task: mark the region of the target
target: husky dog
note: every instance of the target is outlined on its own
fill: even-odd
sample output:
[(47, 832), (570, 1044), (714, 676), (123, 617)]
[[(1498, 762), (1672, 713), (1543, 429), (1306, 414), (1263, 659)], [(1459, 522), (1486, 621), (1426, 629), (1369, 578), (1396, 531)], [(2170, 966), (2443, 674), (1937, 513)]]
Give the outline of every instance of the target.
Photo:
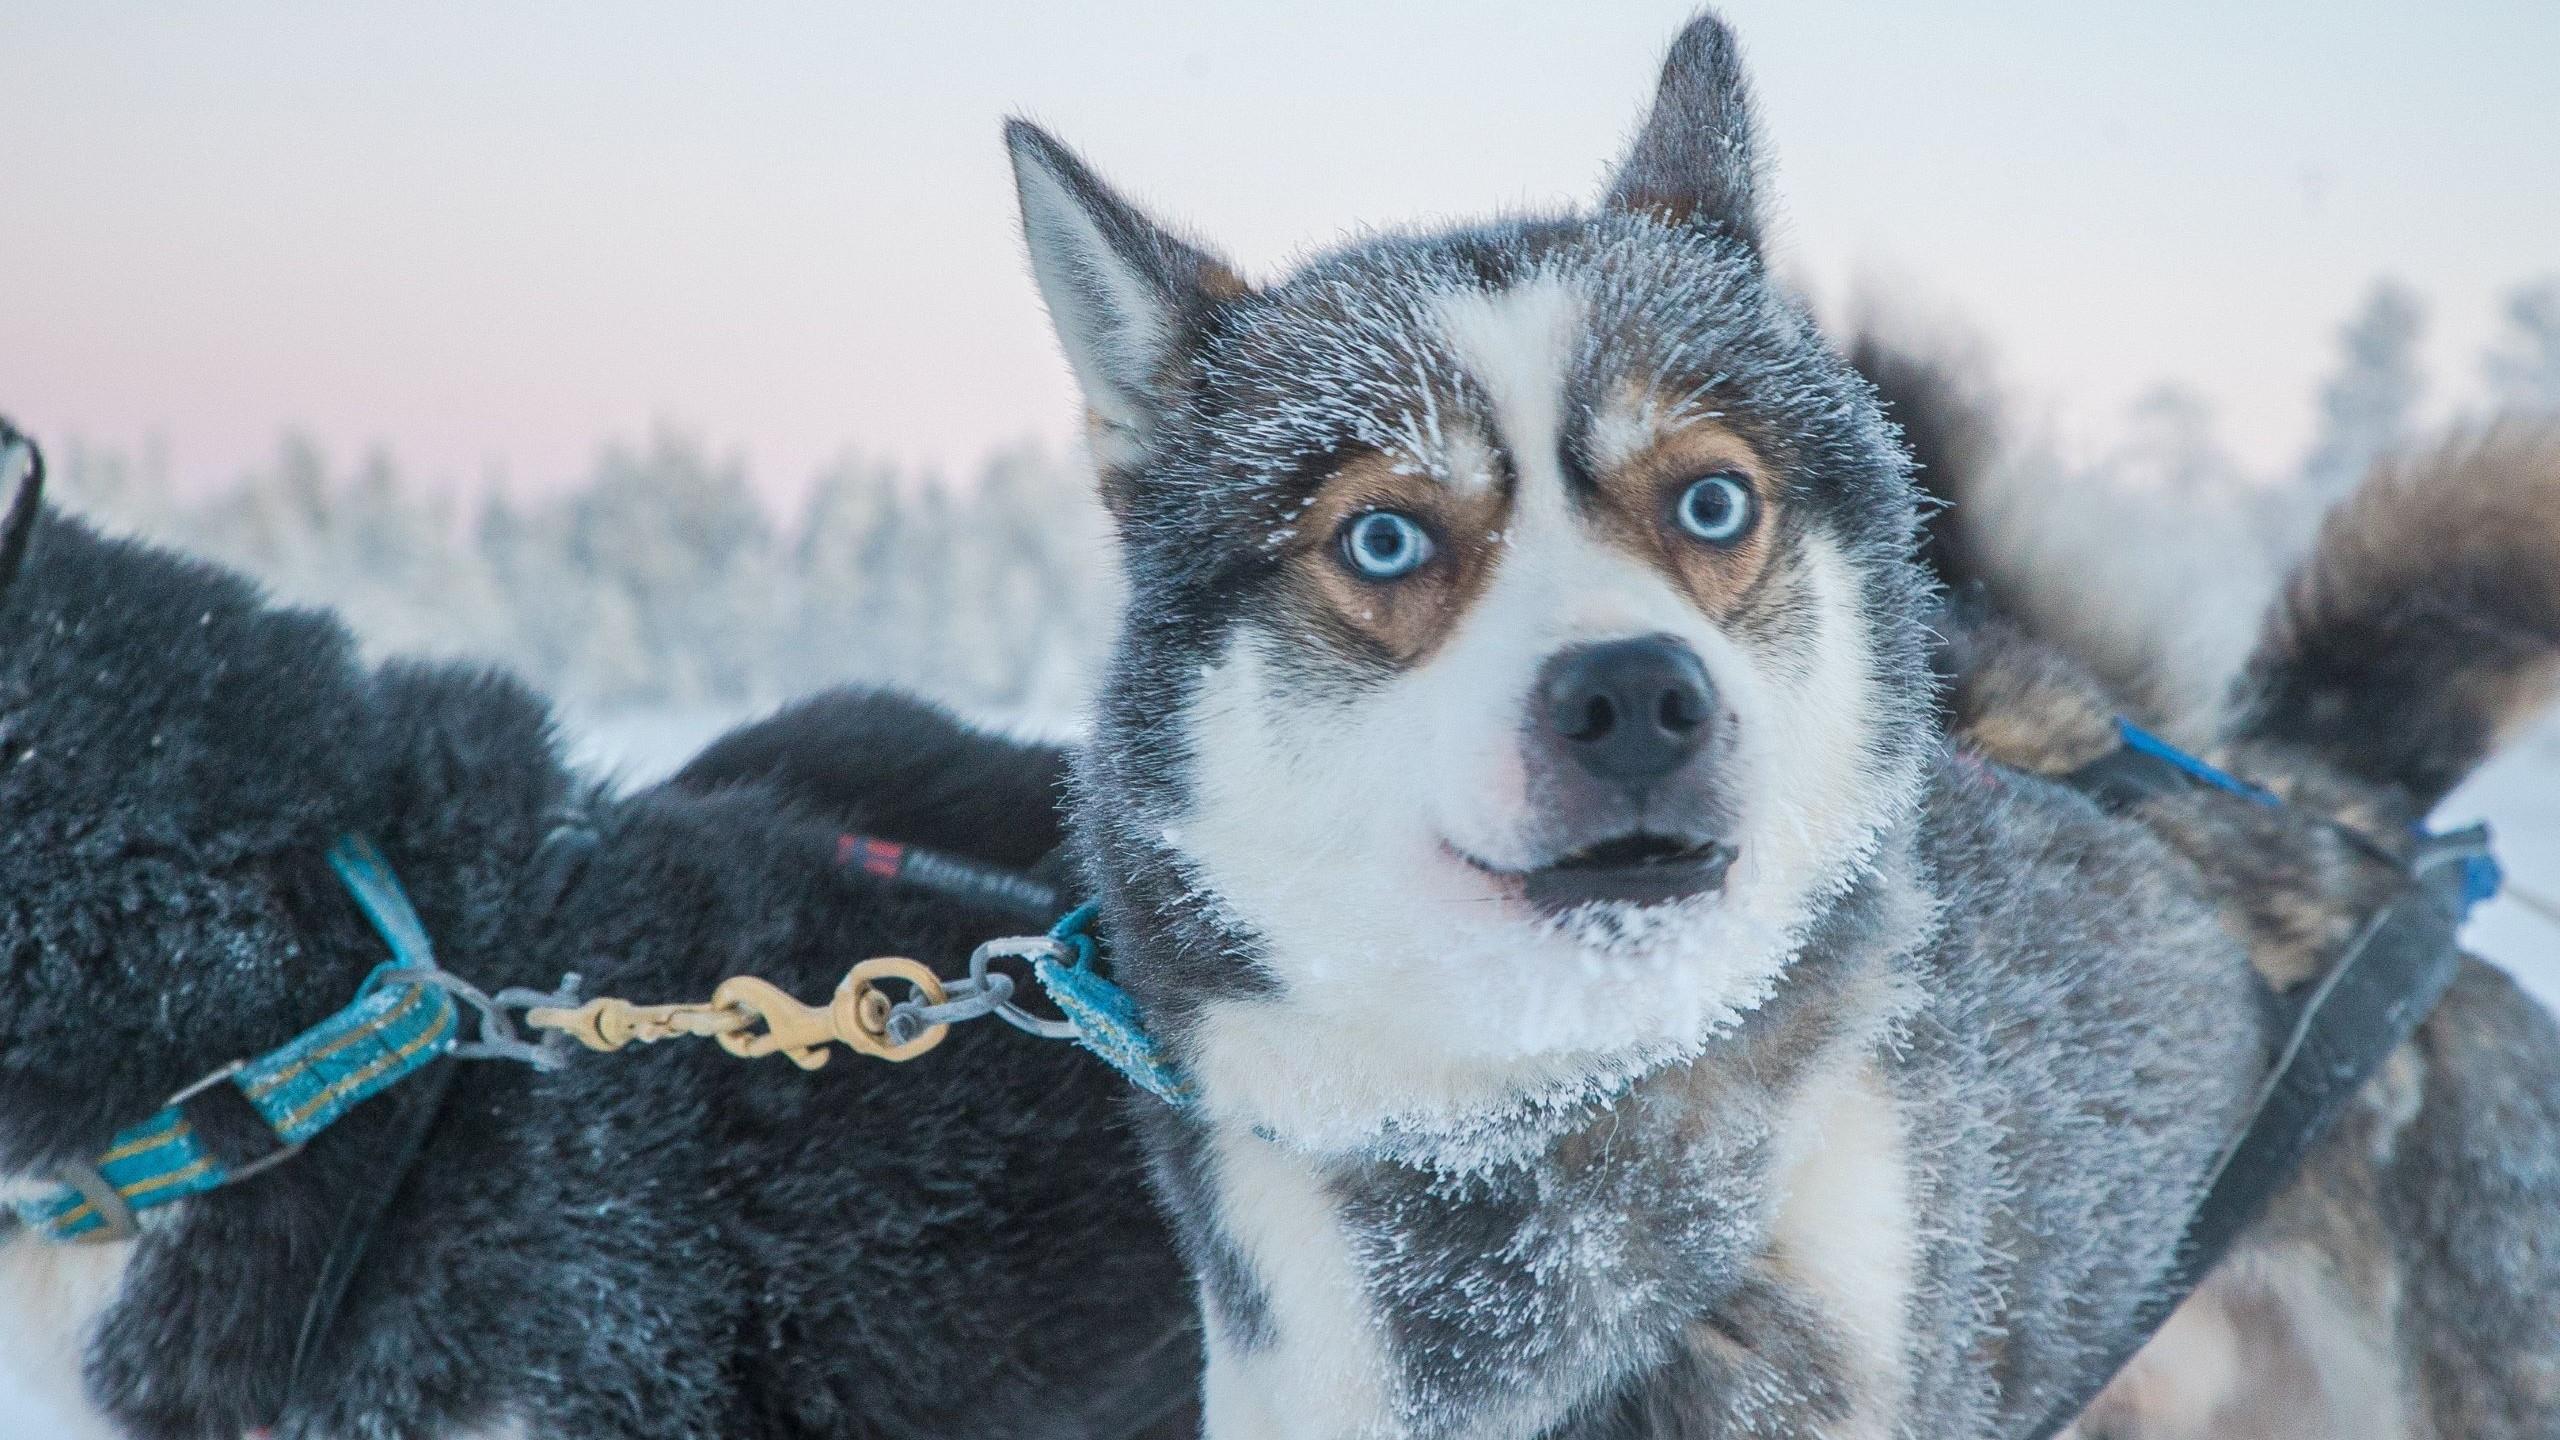
[(1911, 476), (1870, 392), (1768, 275), (1750, 108), (1730, 37), (1706, 17), (1676, 41), (1652, 110), (1596, 212), (1362, 241), (1261, 286), (1120, 199), (1055, 139), (1021, 121), (1009, 129), (1032, 266), (1084, 395), (1133, 597), (1071, 790), (1070, 825), (1125, 983), (1192, 1084), (1194, 1104), (1141, 1106), (1156, 1179), (1201, 1284), (1211, 1436), (1998, 1435), (2023, 1429), (2125, 1333), (2268, 1060), (2247, 963), (2186, 862), (2149, 830), (2054, 784), (1953, 757), (1938, 733)]
[[(2560, 1026), (2497, 969), (2470, 959), (2439, 1009), (2376, 1077), (2264, 1218), (2090, 1411), (2080, 1433), (2109, 1440), (2199, 1440), (2203, 1437), (2560, 1436)], [(2226, 768), (2287, 798), (2279, 810), (2206, 787), (2150, 795), (2133, 812), (2190, 860), (2273, 990), (2298, 994), (2390, 894), (2395, 871), (2373, 855), (2405, 853), (2420, 821), (2505, 738), (2548, 709), (2560, 684), (2560, 421), (2497, 421), (2383, 462), (2329, 518), (2270, 611), (2223, 712), (2190, 738)], [(2114, 715), (2160, 705), (2165, 687), (2137, 644), (2088, 647), (2109, 680), (2031, 635), (2123, 635), (2126, 618), (2050, 613), (2074, 588), (2003, 534), (2042, 528), (2000, 510), (2027, 498), (1990, 481), (1997, 419), (1942, 369), (1872, 346), (1858, 357), (1914, 440), (1923, 478), (1945, 506), (1931, 520), (1934, 563), (1970, 600), (1949, 625), (1950, 721), (1963, 744), (2018, 768), (2066, 776), (2114, 747)]]
[[(558, 1072), (451, 1059), (352, 1111), (292, 1159), (242, 1182), (138, 1214), (138, 1237), (99, 1245), (0, 1231), (0, 1371), (73, 1418), (74, 1434), (150, 1437), (565, 1437), (1122, 1436), (1184, 1432), (1199, 1359), (1182, 1268), (1143, 1190), (1114, 1075), (1069, 1049), (985, 1024), (956, 1031), (926, 1065), (889, 1066), (844, 1056), (820, 1071), (734, 1059), (701, 1042), (574, 1059)], [(973, 736), (928, 710), (838, 697), (716, 746), (673, 787), (615, 799), (563, 769), (543, 706), (513, 682), (453, 668), (357, 665), (348, 635), (324, 615), (270, 608), (240, 579), (21, 505), (1, 550), (0, 760), (0, 1200), (30, 1199), (201, 1076), (275, 1047), (348, 1002), (385, 952), (321, 857), (342, 834), (369, 835), (405, 882), (445, 967), (491, 991), (584, 973), (593, 994), (700, 1000), (725, 975), (755, 973), (803, 997), (824, 996), (856, 958), (902, 953), (950, 974), (977, 941), (1019, 922), (837, 869), (831, 841), (845, 824), (1026, 866), (1057, 844), (1054, 755)], [(369, 1236), (335, 1316), (304, 1337), (330, 1258)], [(826, 777), (795, 769), (781, 753), (821, 737), (841, 753)], [(252, 1157), (276, 1145), (235, 1125), (204, 1143)]]

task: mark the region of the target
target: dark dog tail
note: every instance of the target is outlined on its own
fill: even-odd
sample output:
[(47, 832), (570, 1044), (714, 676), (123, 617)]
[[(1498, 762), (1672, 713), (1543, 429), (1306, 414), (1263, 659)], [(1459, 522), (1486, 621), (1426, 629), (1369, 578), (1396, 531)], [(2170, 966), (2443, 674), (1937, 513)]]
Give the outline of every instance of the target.
[(1957, 591), (1995, 582), (1994, 568), (1984, 563), (1975, 530), (1964, 524), (1964, 508), (1979, 498), (1998, 438), (1994, 404), (1982, 386), (1977, 367), (1947, 354), (1927, 352), (1887, 339), (1871, 327), (1856, 334), (1848, 346), (1847, 359), (1878, 393), (1887, 418), (1898, 425), (1915, 462), (1915, 481), (1922, 494), (1923, 557), (1943, 583)]
[(13, 457), (22, 450), (26, 457), (26, 470), (16, 489), (4, 520), (0, 520), (0, 601), (5, 601), (25, 560), (40, 511), (45, 471), (41, 449), (4, 418), (0, 418), (0, 475), (6, 475)]
[(2295, 568), (2276, 600), (2238, 682), (2227, 734), (2308, 748), (2362, 781), (2399, 789), (2422, 810), (2431, 807), (2560, 694), (2560, 418), (2505, 420), (2465, 431), (2437, 446), (2384, 461), (2326, 519), (2310, 554)]

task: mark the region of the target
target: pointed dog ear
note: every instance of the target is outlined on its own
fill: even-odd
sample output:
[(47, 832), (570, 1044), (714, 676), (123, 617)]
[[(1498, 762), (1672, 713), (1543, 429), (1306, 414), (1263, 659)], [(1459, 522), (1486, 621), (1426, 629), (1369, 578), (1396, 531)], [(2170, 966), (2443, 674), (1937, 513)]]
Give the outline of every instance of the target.
[(1752, 103), (1735, 39), (1720, 17), (1703, 11), (1683, 29), (1668, 53), (1652, 108), (1611, 182), (1605, 203), (1611, 209), (1658, 214), (1674, 221), (1722, 230), (1758, 253), (1762, 237)]
[(45, 476), (43, 454), (34, 441), (15, 429), (5, 418), (0, 418), (0, 474), (6, 474), (10, 458), (22, 448), (27, 457), (23, 473), (0, 528), (0, 601), (4, 601), (23, 565), (39, 515)]
[(1006, 127), (1032, 270), (1064, 350), (1083, 391), (1106, 501), (1119, 507), (1168, 407), (1172, 372), (1213, 307), (1244, 294), (1246, 287), (1228, 265), (1172, 234), (1105, 186), (1073, 153), (1041, 129), (1017, 118)]

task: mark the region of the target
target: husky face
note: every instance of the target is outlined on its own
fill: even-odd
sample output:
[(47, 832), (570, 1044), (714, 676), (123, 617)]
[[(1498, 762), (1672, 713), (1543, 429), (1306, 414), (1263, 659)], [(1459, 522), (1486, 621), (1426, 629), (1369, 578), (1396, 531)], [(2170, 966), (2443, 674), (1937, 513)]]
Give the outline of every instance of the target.
[(1693, 1049), (1766, 995), (1819, 907), (1849, 883), (1911, 798), (1928, 694), (1918, 656), (1909, 478), (1865, 391), (1764, 273), (1739, 130), (1696, 134), (1700, 114), (1741, 125), (1729, 55), (1701, 56), (1684, 81), (1677, 56), (1654, 120), (1598, 214), (1361, 243), (1263, 289), (1139, 215), (1037, 129), (1011, 130), (1032, 261), (1090, 405), (1095, 455), (1119, 524), (1133, 595), (1079, 799), (1116, 839), (1098, 869), (1166, 869), (1168, 890), (1212, 917), (1204, 955), (1126, 967), (1150, 1013), (1175, 1016), (1209, 1102), (1316, 1145), (1374, 1138), (1381, 1128), (1440, 1132), (1521, 1096), (1566, 1100)]

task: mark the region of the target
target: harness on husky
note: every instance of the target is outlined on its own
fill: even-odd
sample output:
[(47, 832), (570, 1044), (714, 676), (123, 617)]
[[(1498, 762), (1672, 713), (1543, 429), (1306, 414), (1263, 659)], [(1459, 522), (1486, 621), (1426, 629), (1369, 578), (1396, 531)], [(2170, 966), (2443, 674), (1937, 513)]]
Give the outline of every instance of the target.
[[(225, 1066), (183, 1089), (150, 1117), (116, 1134), (99, 1157), (60, 1169), (58, 1185), (3, 1212), (53, 1242), (102, 1243), (135, 1237), (140, 1213), (251, 1178), (294, 1157), (319, 1133), (362, 1104), (410, 1081), (381, 1163), (342, 1205), (303, 1311), (285, 1374), (287, 1408), (308, 1389), (311, 1372), (382, 1221), (435, 1129), (454, 1071), (438, 1059), (504, 1059), (552, 1069), (565, 1059), (568, 1036), (590, 1040), (599, 1005), (644, 1013), (701, 1007), (629, 1007), (610, 999), (579, 1006), (574, 975), (555, 994), (511, 988), (490, 996), (439, 965), (423, 923), (386, 859), (365, 839), (348, 836), (326, 858), (392, 956), (366, 976), (352, 1002), (274, 1050)], [(971, 956), (971, 978), (946, 985), (913, 960), (863, 961), (848, 978), (850, 1029), (884, 1058), (903, 1059), (931, 1048), (953, 1023), (994, 1013), (1037, 1035), (1078, 1040), (1145, 1089), (1179, 1105), (1189, 1090), (1148, 1039), (1127, 996), (1098, 972), (1090, 905), (1074, 910), (1040, 937), (987, 942)], [(1049, 910), (1056, 892), (1036, 879), (873, 838), (847, 835), (835, 847), (837, 865), (1002, 911)], [(663, 1033), (711, 1033), (737, 1055), (783, 1053), (812, 1069), (826, 1054), (794, 1047), (836, 1038), (798, 1028), (808, 1009), (759, 979), (739, 976), (719, 988), (726, 1002), (697, 1026), (671, 1018)], [(1002, 956), (1024, 957), (1068, 1019), (1050, 1021), (1012, 1004), (1013, 981), (989, 965)], [(551, 862), (595, 843), (593, 833), (573, 824), (556, 829), (532, 864), (531, 881), (555, 900), (565, 878)], [(876, 978), (907, 978), (920, 993), (893, 1006), (876, 990)], [(509, 1017), (515, 1010), (546, 1035), (539, 1043), (523, 1039)], [(463, 1035), (463, 1010), (478, 1014), (478, 1035)]]
[[(994, 1015), (1033, 1035), (1079, 1042), (1142, 1088), (1178, 1106), (1190, 1099), (1190, 1088), (1146, 1033), (1133, 1000), (1099, 971), (1093, 905), (1078, 906), (1041, 935), (990, 940), (972, 952), (968, 976), (946, 982), (916, 960), (880, 956), (854, 965), (828, 1007), (805, 1006), (771, 983), (746, 975), (724, 981), (707, 1004), (636, 1005), (610, 996), (579, 1002), (573, 975), (556, 994), (512, 988), (490, 996), (438, 965), (423, 923), (384, 857), (369, 842), (352, 836), (332, 846), (327, 860), (392, 954), (366, 977), (352, 1002), (272, 1051), (226, 1065), (180, 1090), (153, 1115), (117, 1133), (95, 1159), (63, 1168), (53, 1189), (14, 1205), (18, 1220), (51, 1240), (104, 1242), (133, 1238), (139, 1213), (242, 1181), (286, 1161), (342, 1116), (445, 1058), (515, 1060), (548, 1069), (561, 1063), (565, 1038), (604, 1052), (685, 1035), (708, 1036), (742, 1059), (781, 1054), (807, 1070), (826, 1064), (831, 1043), (894, 1062), (934, 1049), (953, 1024)], [(846, 834), (836, 843), (838, 864), (996, 909), (1023, 911), (1055, 904), (1055, 890), (1034, 879), (871, 837)], [(1014, 1002), (1014, 979), (992, 967), (1003, 958), (1023, 959), (1065, 1019), (1046, 1018)], [(414, 1152), (436, 1107), (430, 1100), (403, 1148)], [(244, 1155), (236, 1136), (262, 1131), (267, 1143)], [(514, 1027), (511, 1010), (547, 1038), (528, 1042)], [(462, 1010), (479, 1015), (477, 1038), (463, 1039)], [(903, 981), (914, 993), (893, 1003), (881, 986)]]
[[(369, 974), (350, 1003), (272, 1051), (226, 1065), (180, 1090), (154, 1114), (116, 1134), (100, 1156), (65, 1169), (56, 1188), (15, 1206), (22, 1222), (52, 1239), (106, 1242), (134, 1237), (139, 1213), (247, 1179), (291, 1158), (344, 1115), (448, 1056), (551, 1063), (552, 1053), (519, 1037), (503, 1012), (507, 1006), (559, 997), (513, 991), (490, 998), (438, 965), (423, 925), (387, 864), (369, 842), (351, 836), (330, 849), (328, 861), (393, 955)], [(239, 1153), (237, 1136), (263, 1128), (267, 1143), (255, 1153)], [(466, 1004), (480, 1013), (479, 1037), (464, 1040), (461, 1011)]]
[[(2054, 1405), (2044, 1422), (2026, 1433), (2030, 1440), (2049, 1440), (2066, 1429), (2165, 1323), (2293, 1175), (2369, 1078), (2431, 1013), (2460, 969), (2457, 929), (2473, 907), (2498, 893), (2502, 877), (2484, 825), (2443, 833), (2420, 832), (2409, 855), (2398, 857), (2359, 832), (2321, 817), (2363, 853), (2404, 872), (2408, 881), (2400, 894), (2369, 918), (2340, 955), (2297, 1002), (2269, 992), (2275, 1012), (2292, 1014), (2271, 1072), (2262, 1083), (2244, 1127), (2219, 1156), (2181, 1240), (2170, 1272), (2111, 1351)], [(2202, 786), (2268, 806), (2284, 806), (2282, 798), (2182, 750), (2126, 721), (2118, 720), (2123, 747), (2062, 779), (2111, 809), (2123, 810), (2151, 797)]]

